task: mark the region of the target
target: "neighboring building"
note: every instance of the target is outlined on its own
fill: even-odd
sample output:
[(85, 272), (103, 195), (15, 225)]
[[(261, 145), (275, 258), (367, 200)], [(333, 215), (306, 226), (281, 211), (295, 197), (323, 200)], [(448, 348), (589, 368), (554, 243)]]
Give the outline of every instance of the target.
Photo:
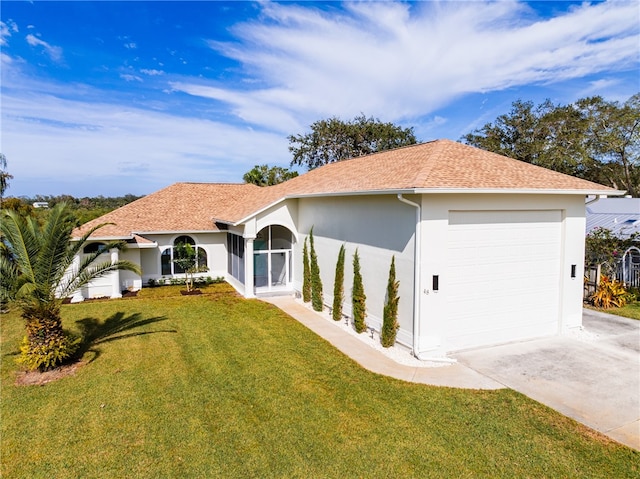
[[(640, 198), (624, 197), (622, 198), (588, 198), (586, 204), (586, 233), (588, 234), (599, 228), (607, 229), (614, 235), (620, 238), (629, 239), (632, 235), (640, 232)], [(607, 263), (604, 272), (608, 275), (612, 275), (619, 281), (629, 288), (640, 288), (640, 241), (633, 246), (628, 247), (625, 251), (620, 251), (617, 262), (613, 264)], [(594, 266), (587, 274), (588, 280), (585, 286), (585, 297), (589, 297), (594, 292), (599, 281), (599, 275), (600, 268)]]
[(35, 208), (48, 208), (48, 202), (35, 202), (31, 205)]
[(588, 200), (586, 204), (586, 234), (597, 228), (604, 228), (609, 230), (616, 236), (623, 238), (628, 238), (631, 234), (640, 232), (640, 198), (625, 197), (621, 198), (604, 198)]
[(333, 279), (339, 249), (344, 243), (347, 253), (345, 273), (345, 313), (350, 315), (351, 257), (358, 247), (367, 300), (368, 324), (380, 330), (390, 261), (395, 255), (400, 300), (398, 341), (419, 354), (440, 354), (472, 347), (555, 334), (581, 326), (586, 195), (619, 195), (616, 190), (454, 142), (439, 140), (326, 165), (284, 183), (264, 188), (246, 184), (216, 184), (178, 183), (129, 204), (79, 228), (78, 235), (100, 222), (115, 223), (97, 231), (95, 241), (125, 239), (130, 247), (118, 257), (140, 263), (143, 273), (142, 279), (127, 272), (118, 272), (81, 292), (84, 297), (108, 295), (117, 297), (126, 284), (139, 288), (148, 281), (177, 274), (171, 260), (173, 244), (186, 238), (198, 248), (211, 276), (224, 276), (245, 298), (263, 294), (293, 294), (301, 291), (303, 243), (312, 227), (327, 304), (332, 303)]

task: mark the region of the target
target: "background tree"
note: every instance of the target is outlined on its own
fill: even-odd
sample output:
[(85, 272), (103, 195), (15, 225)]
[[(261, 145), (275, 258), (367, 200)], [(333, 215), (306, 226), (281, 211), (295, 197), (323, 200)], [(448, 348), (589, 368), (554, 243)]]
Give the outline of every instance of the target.
[(500, 115), (493, 123), (489, 123), (462, 138), (466, 143), (516, 159), (624, 190), (637, 197), (640, 177), (640, 94), (636, 94), (623, 104), (607, 101), (600, 97), (585, 98), (566, 106), (554, 105), (548, 100), (537, 106), (531, 102), (515, 101), (509, 114)]
[(384, 123), (372, 117), (368, 118), (362, 115), (347, 123), (335, 117), (317, 121), (311, 125), (311, 132), (303, 135), (299, 134), (289, 136), (289, 151), (294, 155), (290, 165), (306, 166), (310, 170), (329, 163), (413, 144), (417, 142), (412, 128), (405, 128), (389, 123)]
[(624, 254), (629, 247), (637, 245), (638, 233), (633, 233), (628, 238), (623, 238), (615, 235), (608, 229), (601, 227), (594, 229), (587, 234), (585, 238), (585, 267), (600, 267), (604, 275), (615, 277), (618, 265), (622, 260)]
[(353, 263), (354, 275), (352, 293), (352, 310), (354, 327), (357, 333), (365, 332), (367, 327), (366, 322), (366, 296), (364, 290), (363, 282), (360, 270), (360, 262), (358, 252), (356, 248), (353, 259)]
[(383, 314), (383, 321), (380, 338), (382, 346), (386, 348), (393, 346), (395, 344), (397, 332), (399, 328), (399, 324), (397, 320), (398, 314), (398, 308), (399, 298), (398, 293), (399, 283), (396, 279), (395, 262), (395, 256), (392, 257), (389, 274), (386, 299)]
[(341, 245), (336, 266), (334, 285), (333, 303), (332, 316), (335, 321), (340, 321), (342, 317), (344, 294), (344, 273), (345, 251), (344, 245)]
[(320, 275), (320, 271), (317, 259), (317, 255), (315, 250), (313, 234), (313, 228), (311, 228), (309, 236), (310, 252), (310, 264), (311, 286), (311, 296), (312, 308), (316, 311), (323, 311), (323, 289)]
[(603, 170), (603, 175), (613, 187), (624, 189), (634, 197), (638, 197), (638, 178), (640, 174), (640, 93), (633, 96), (622, 105), (617, 102), (609, 102), (600, 97), (585, 98), (575, 103), (585, 120), (587, 126), (585, 130), (587, 146), (592, 155), (602, 164), (611, 166), (608, 170)]
[(47, 195), (37, 195), (33, 197), (6, 198), (2, 205), (3, 208), (23, 211), (28, 208), (43, 222), (48, 213), (46, 208), (42, 208), (34, 209), (32, 205), (36, 202), (47, 202), (50, 208), (60, 203), (64, 203), (80, 225), (105, 214), (115, 209), (135, 201), (142, 197), (129, 194), (118, 197), (107, 197), (101, 196), (76, 198), (69, 195), (59, 195), (55, 196)]
[(244, 174), (243, 179), (245, 183), (254, 184), (258, 186), (271, 186), (281, 183), (298, 176), (298, 172), (289, 170), (286, 168), (276, 166), (270, 167), (266, 164), (264, 165), (255, 165), (253, 169)]
[(6, 156), (2, 153), (0, 153), (0, 205), (1, 203), (5, 192), (8, 187), (8, 180), (14, 177), (6, 171), (7, 165), (7, 161)]
[[(60, 204), (49, 211), (47, 220), (41, 225), (34, 217), (22, 217), (14, 211), (3, 211), (0, 228), (14, 267), (7, 268), (2, 264), (3, 274), (11, 274), (10, 281), (2, 281), (2, 296), (16, 302), (21, 309), (26, 326), (26, 336), (21, 347), (21, 360), (28, 368), (45, 370), (55, 367), (73, 355), (79, 343), (78, 339), (63, 331), (60, 312), (62, 300), (93, 280), (113, 271), (123, 269), (142, 274), (136, 264), (126, 261), (96, 263), (102, 251), (83, 255), (80, 264), (73, 263), (76, 255), (81, 254), (91, 235), (105, 224), (94, 227), (77, 242), (71, 241), (75, 220), (64, 203)], [(123, 243), (109, 243), (106, 248), (122, 247)]]
[(304, 302), (311, 302), (311, 274), (309, 256), (307, 242), (308, 244), (308, 240), (306, 237), (303, 244), (303, 277), (302, 294)]

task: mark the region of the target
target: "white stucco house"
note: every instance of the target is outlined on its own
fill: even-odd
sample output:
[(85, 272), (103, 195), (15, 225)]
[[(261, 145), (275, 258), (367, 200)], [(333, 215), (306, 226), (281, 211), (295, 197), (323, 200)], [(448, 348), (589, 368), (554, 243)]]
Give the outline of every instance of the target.
[(439, 140), (326, 165), (279, 185), (263, 188), (245, 184), (177, 183), (112, 212), (79, 228), (77, 235), (99, 222), (115, 223), (97, 231), (94, 242), (119, 239), (129, 242), (128, 250), (105, 253), (141, 264), (143, 277), (119, 271), (79, 293), (85, 297), (109, 295), (117, 298), (125, 287), (139, 288), (150, 280), (177, 274), (171, 259), (173, 245), (184, 236), (198, 248), (200, 261), (208, 266), (210, 276), (222, 276), (247, 298), (268, 294), (295, 294), (301, 291), (303, 242), (312, 227), (324, 289), (324, 303), (331, 305), (335, 267), (340, 246), (346, 246), (345, 291), (345, 313), (350, 315), (353, 252), (358, 248), (367, 299), (367, 324), (380, 329), (391, 257), (395, 256), (400, 299), (398, 342), (412, 349), (417, 356), (438, 354), (485, 345), (556, 334), (581, 326), (586, 195), (620, 195), (616, 190), (448, 140)]

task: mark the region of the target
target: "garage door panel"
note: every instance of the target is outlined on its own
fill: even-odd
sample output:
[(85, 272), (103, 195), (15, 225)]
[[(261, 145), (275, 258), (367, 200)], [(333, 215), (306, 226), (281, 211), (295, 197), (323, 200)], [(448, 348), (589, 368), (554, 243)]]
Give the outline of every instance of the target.
[(557, 329), (561, 241), (561, 211), (450, 211), (448, 242), (448, 274), (442, 281), (447, 298), (449, 349), (458, 349), (540, 335), (553, 334)]

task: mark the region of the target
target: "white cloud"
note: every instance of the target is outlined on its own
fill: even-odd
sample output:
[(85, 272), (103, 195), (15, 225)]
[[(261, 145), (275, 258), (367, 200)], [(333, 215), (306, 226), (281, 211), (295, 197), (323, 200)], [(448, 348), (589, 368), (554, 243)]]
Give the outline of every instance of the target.
[[(290, 160), (285, 139), (281, 136), (206, 120), (174, 116), (169, 114), (130, 107), (90, 101), (73, 101), (41, 93), (25, 95), (19, 91), (3, 95), (2, 121), (4, 138), (3, 151), (9, 160), (10, 171), (13, 176), (10, 193), (16, 195), (69, 193), (73, 194), (112, 195), (122, 193), (146, 194), (177, 181), (219, 181), (242, 182), (241, 174), (263, 159), (265, 152), (270, 152), (268, 160), (271, 164), (286, 164)], [(70, 184), (74, 191), (59, 191)], [(76, 193), (83, 188), (88, 193)], [(38, 191), (28, 190), (37, 187)]]
[(143, 82), (143, 79), (140, 77), (136, 75), (128, 74), (121, 74), (118, 76), (128, 82), (136, 81), (139, 82)]
[(8, 43), (8, 38), (12, 36), (12, 33), (16, 33), (19, 31), (17, 24), (12, 20), (10, 19), (5, 22), (0, 21), (0, 46), (6, 46)]
[(127, 49), (137, 49), (137, 44), (134, 42), (129, 42), (122, 45)]
[(324, 12), (311, 7), (277, 3), (262, 4), (262, 20), (239, 24), (232, 30), (239, 40), (235, 43), (208, 42), (210, 47), (242, 63), (246, 72), (245, 88), (232, 90), (218, 85), (191, 84), (187, 81), (172, 84), (174, 89), (228, 103), (236, 115), (246, 121), (291, 132), (291, 125), (305, 125), (318, 118), (334, 115), (351, 117), (361, 112), (394, 121), (425, 115), (465, 94), (501, 90), (515, 86), (556, 83), (597, 73), (636, 66), (639, 37), (636, 2), (611, 2), (580, 5), (554, 18), (540, 20), (523, 2), (428, 2), (413, 4), (382, 2), (346, 3), (344, 12)]
[(164, 71), (155, 69), (141, 69), (140, 72), (147, 75), (151, 76), (155, 76), (164, 75), (165, 73)]
[(33, 47), (42, 47), (47, 54), (52, 60), (56, 62), (61, 62), (63, 53), (61, 47), (51, 45), (45, 41), (32, 34), (28, 34), (26, 37), (26, 40), (29, 45)]

